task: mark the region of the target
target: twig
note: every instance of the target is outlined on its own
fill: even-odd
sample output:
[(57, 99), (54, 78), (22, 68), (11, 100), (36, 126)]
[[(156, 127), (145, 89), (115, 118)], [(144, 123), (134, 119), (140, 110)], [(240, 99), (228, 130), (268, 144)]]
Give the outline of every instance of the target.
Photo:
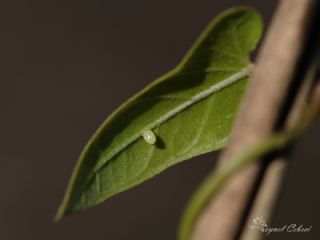
[[(281, 111), (286, 101), (295, 70), (304, 50), (306, 41), (306, 33), (310, 24), (311, 13), (315, 3), (313, 0), (281, 0), (268, 33), (259, 55), (257, 67), (254, 72), (240, 112), (231, 135), (229, 145), (225, 152), (221, 156), (219, 164), (223, 165), (230, 159), (254, 146), (259, 142), (271, 135), (278, 122)], [(243, 169), (232, 178), (207, 206), (197, 221), (193, 234), (192, 240), (206, 240), (219, 239), (228, 240), (234, 239), (237, 235), (242, 222), (244, 211), (247, 205), (255, 185), (257, 182), (261, 168), (261, 164), (253, 164)]]
[[(264, 174), (262, 183), (260, 185), (247, 221), (252, 221), (254, 218), (262, 216), (266, 221), (269, 224), (271, 220), (273, 213), (282, 185), (286, 172), (288, 165), (287, 153), (280, 153), (279, 156), (274, 158), (267, 166)], [(296, 101), (290, 113), (286, 122), (285, 127), (286, 131), (289, 131), (298, 126), (303, 120), (305, 112), (305, 104), (309, 97), (316, 70), (316, 65), (312, 64), (308, 71), (306, 77), (296, 99)], [(249, 228), (244, 228), (240, 240), (259, 240), (264, 239), (266, 235), (261, 231), (254, 231)]]

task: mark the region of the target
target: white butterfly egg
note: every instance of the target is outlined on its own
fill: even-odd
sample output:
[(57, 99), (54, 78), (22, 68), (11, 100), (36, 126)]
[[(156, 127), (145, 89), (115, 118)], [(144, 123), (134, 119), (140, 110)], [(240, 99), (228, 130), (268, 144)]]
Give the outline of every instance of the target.
[(149, 144), (155, 144), (156, 140), (156, 137), (154, 133), (150, 130), (145, 130), (143, 133), (143, 137), (145, 141)]

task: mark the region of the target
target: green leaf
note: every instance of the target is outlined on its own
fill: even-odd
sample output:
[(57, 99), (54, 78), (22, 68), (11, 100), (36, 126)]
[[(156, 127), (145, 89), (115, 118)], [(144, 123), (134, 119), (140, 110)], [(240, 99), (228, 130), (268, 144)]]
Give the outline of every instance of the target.
[[(86, 145), (74, 170), (63, 201), (55, 218), (59, 219), (66, 214), (82, 210), (95, 205), (116, 194), (135, 186), (177, 163), (203, 153), (219, 149), (225, 145), (231, 127), (244, 91), (249, 70), (249, 54), (255, 47), (260, 37), (262, 29), (261, 18), (257, 12), (248, 8), (235, 8), (226, 11), (213, 20), (204, 31), (180, 64), (171, 71), (152, 83), (117, 109), (100, 127)], [(147, 143), (142, 136), (143, 132), (150, 129), (155, 133), (157, 139), (154, 145)]]
[(215, 169), (205, 180), (196, 191), (190, 200), (186, 208), (182, 218), (179, 230), (178, 240), (190, 240), (194, 224), (199, 215), (204, 208), (207, 204), (215, 195), (221, 188), (229, 178), (243, 167), (253, 161), (258, 159), (264, 155), (273, 151), (279, 150), (286, 146), (298, 136), (304, 128), (297, 128), (289, 132), (284, 132), (275, 134), (261, 142), (251, 149), (230, 160), (227, 164), (220, 168)]

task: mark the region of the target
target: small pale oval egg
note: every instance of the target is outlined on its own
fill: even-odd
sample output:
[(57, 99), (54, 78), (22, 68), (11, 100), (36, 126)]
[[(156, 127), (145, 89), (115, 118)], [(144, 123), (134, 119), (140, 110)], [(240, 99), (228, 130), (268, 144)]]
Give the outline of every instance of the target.
[(149, 144), (155, 144), (156, 140), (156, 137), (154, 133), (150, 130), (145, 130), (143, 133), (143, 137), (145, 141)]

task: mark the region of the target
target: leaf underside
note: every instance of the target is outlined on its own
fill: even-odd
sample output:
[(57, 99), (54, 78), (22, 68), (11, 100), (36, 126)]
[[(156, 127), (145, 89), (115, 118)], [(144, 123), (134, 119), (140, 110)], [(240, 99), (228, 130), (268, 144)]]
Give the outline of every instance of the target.
[[(135, 186), (177, 163), (203, 153), (219, 149), (225, 145), (229, 133), (246, 85), (250, 52), (254, 49), (260, 37), (262, 29), (261, 17), (254, 10), (247, 8), (235, 8), (226, 11), (218, 16), (210, 23), (178, 66), (151, 84), (126, 102), (107, 118), (86, 145), (73, 172), (66, 194), (56, 216), (57, 220), (66, 214), (82, 210), (95, 205), (116, 194)], [(158, 139), (154, 145), (149, 144), (143, 139), (142, 134), (145, 129), (152, 129)]]

